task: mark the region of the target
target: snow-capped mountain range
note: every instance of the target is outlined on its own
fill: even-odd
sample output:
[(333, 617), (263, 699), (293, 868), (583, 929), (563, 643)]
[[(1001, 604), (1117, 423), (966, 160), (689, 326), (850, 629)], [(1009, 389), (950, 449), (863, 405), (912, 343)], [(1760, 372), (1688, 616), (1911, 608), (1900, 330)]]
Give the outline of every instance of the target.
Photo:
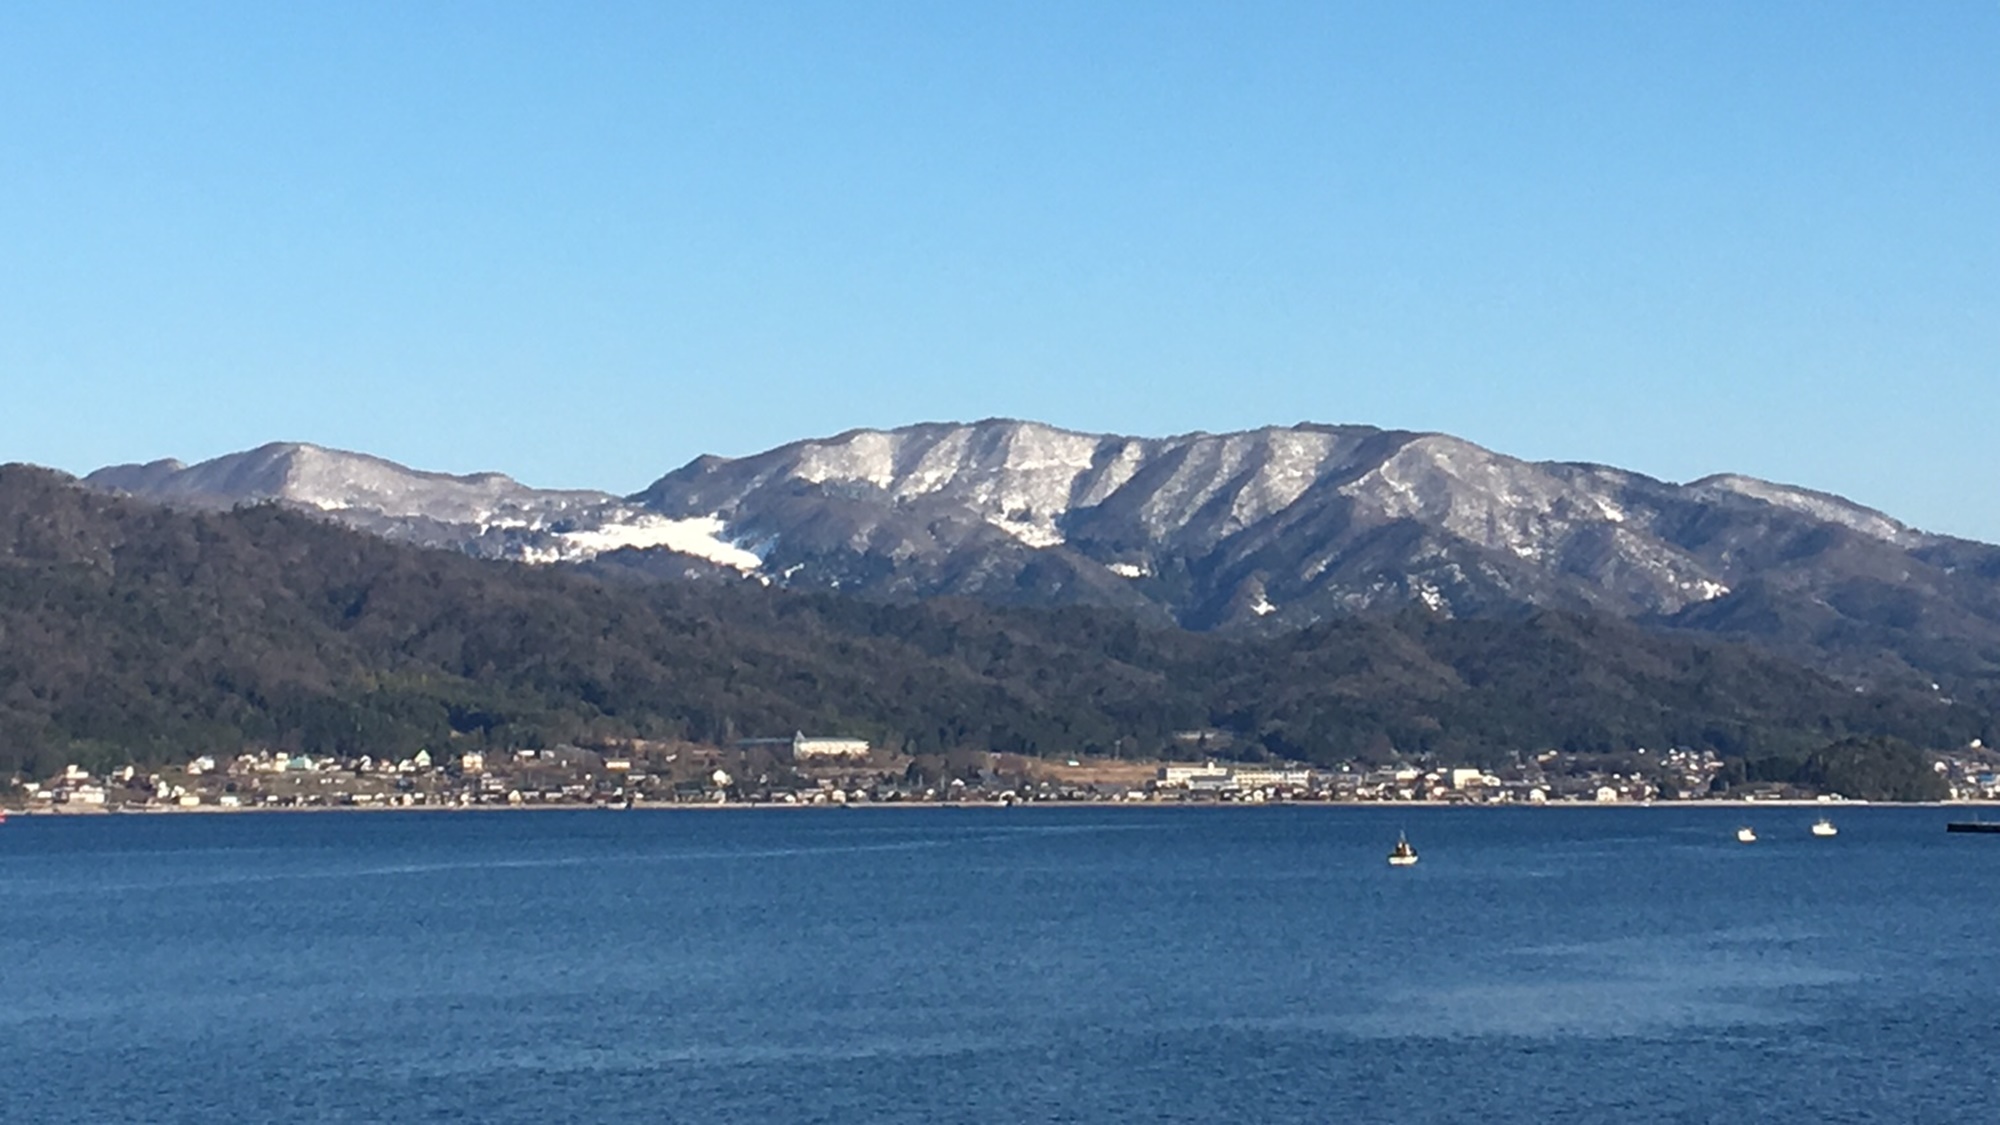
[(1543, 606), (1597, 611), (1677, 626), (1750, 632), (1782, 602), (1789, 631), (1803, 614), (1809, 630), (1893, 628), (1895, 614), (1971, 615), (2000, 629), (2000, 549), (1920, 532), (1876, 511), (1825, 493), (1726, 474), (1680, 485), (1601, 465), (1522, 462), (1448, 435), (1322, 424), (1152, 438), (1077, 433), (1031, 422), (991, 420), (853, 431), (740, 458), (700, 457), (633, 496), (531, 489), (497, 473), (458, 477), (417, 471), (376, 458), (297, 444), (272, 445), (190, 466), (171, 461), (105, 468), (85, 478), (91, 487), (167, 503), (211, 507), (276, 500), (394, 539), (537, 564), (574, 564), (667, 576), (739, 575), (770, 584), (902, 596), (961, 594), (1004, 603), (1114, 605), (1194, 628), (1302, 625), (1332, 615), (1416, 605), (1459, 616)]
[(247, 503), (274, 502), (320, 513), (354, 527), (401, 541), (536, 564), (585, 562), (608, 551), (633, 550), (682, 555), (753, 574), (762, 563), (758, 556), (722, 539), (726, 526), (717, 518), (669, 519), (605, 492), (531, 489), (498, 472), (463, 476), (417, 471), (380, 458), (298, 443), (277, 443), (189, 466), (174, 460), (104, 468), (84, 478), (89, 487), (172, 505), (224, 509)]

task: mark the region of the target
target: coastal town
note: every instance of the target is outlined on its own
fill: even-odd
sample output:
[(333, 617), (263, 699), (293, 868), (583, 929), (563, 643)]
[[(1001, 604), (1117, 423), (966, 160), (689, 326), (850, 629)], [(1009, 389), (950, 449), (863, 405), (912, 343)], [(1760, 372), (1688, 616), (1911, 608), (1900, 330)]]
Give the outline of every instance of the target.
[[(800, 735), (787, 739), (751, 739), (729, 747), (638, 740), (590, 748), (571, 745), (497, 753), (475, 750), (347, 759), (259, 749), (228, 756), (202, 753), (175, 767), (148, 772), (129, 765), (99, 773), (72, 763), (48, 778), (13, 778), (0, 793), (0, 807), (28, 813), (211, 811), (307, 809), (869, 805), (906, 804), (1414, 802), (1475, 805), (1616, 804), (1702, 800), (1841, 801), (1848, 795), (1730, 777), (1725, 761), (1714, 753), (1680, 748), (1612, 756), (1542, 751), (1497, 769), (1419, 762), (1311, 764), (1216, 760), (1052, 759), (976, 751), (914, 756), (891, 753), (860, 739)], [(1978, 742), (1933, 762), (1954, 801), (2000, 800), (2000, 756)]]

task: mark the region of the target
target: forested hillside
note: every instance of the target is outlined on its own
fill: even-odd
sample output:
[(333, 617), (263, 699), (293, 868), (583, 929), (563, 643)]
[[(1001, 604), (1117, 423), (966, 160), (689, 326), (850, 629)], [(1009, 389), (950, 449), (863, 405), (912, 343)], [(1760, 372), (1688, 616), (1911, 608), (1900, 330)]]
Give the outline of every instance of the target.
[(191, 514), (99, 495), (45, 469), (0, 467), (0, 771), (45, 771), (63, 762), (164, 761), (256, 742), (319, 752), (405, 753), (419, 745), (539, 746), (565, 740), (634, 735), (714, 741), (803, 730), (855, 734), (914, 750), (969, 747), (1040, 753), (1159, 753), (1176, 730), (1215, 729), (1235, 750), (1329, 761), (1353, 755), (1431, 754), (1478, 762), (1549, 746), (1586, 750), (1682, 743), (1735, 755), (1802, 754), (1843, 736), (1895, 736), (1938, 747), (1994, 735), (1984, 709), (1907, 690), (1862, 691), (1745, 647), (1648, 633), (1618, 620), (1544, 611), (1517, 621), (1450, 621), (1420, 613), (1336, 622), (1273, 637), (1249, 638), (1150, 627), (1114, 610), (997, 610), (951, 599), (903, 605), (724, 584), (627, 582), (401, 546), (270, 506)]

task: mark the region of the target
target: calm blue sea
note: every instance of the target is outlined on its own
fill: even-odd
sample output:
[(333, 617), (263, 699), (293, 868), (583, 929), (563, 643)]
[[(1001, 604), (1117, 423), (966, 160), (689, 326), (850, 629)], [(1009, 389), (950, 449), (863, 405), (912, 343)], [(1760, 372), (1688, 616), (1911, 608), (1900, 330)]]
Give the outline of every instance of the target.
[[(2000, 1120), (2000, 837), (1947, 836), (1940, 809), (1842, 809), (1835, 840), (1809, 838), (1812, 809), (1763, 809), (1749, 816), (1763, 842), (1736, 844), (1740, 810), (1429, 810), (1333, 808), (1041, 809), (16, 817), (0, 828), (0, 1113), (9, 1122), (311, 1121), (1068, 1122), (1963, 1122)], [(1417, 868), (1392, 871), (1382, 859), (1401, 828), (1423, 854)]]

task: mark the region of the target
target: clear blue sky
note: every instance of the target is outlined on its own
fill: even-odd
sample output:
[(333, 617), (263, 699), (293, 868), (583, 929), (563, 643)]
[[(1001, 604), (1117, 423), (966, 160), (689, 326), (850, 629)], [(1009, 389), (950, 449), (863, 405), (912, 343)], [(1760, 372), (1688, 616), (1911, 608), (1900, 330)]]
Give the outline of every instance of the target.
[(1446, 430), (1520, 457), (1605, 461), (1676, 480), (1732, 470), (1839, 491), (1925, 527), (2000, 540), (2000, 4), (1980, 3), (1038, 3), (36, 3), (0, 7), (0, 456), (70, 469), (173, 455), (190, 461), (282, 438), (360, 449), (430, 469), (506, 471), (532, 484), (633, 490), (700, 452), (738, 454), (851, 427), (1009, 415), (1091, 430), (1154, 434), (1313, 420)]

